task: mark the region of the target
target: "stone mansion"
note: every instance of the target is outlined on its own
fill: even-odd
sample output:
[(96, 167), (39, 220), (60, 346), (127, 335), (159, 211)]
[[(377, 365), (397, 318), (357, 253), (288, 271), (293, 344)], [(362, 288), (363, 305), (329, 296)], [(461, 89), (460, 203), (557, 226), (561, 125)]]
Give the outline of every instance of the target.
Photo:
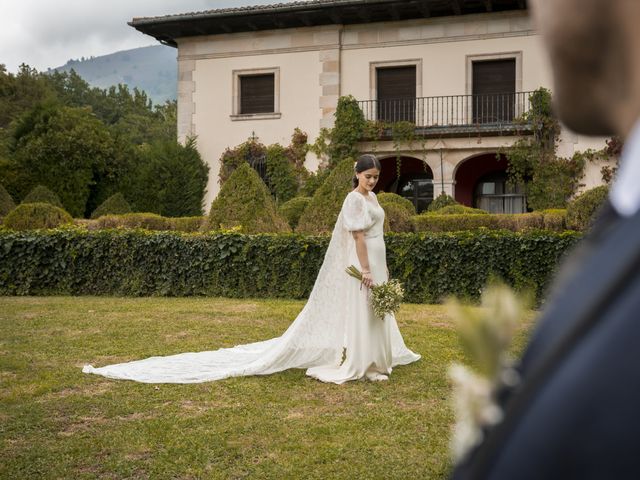
[[(312, 0), (278, 4), (214, 10), (147, 18), (134, 18), (129, 25), (167, 45), (177, 48), (178, 80), (178, 139), (196, 135), (199, 152), (210, 167), (206, 207), (218, 193), (219, 160), (226, 147), (235, 147), (254, 135), (263, 143), (287, 145), (295, 128), (301, 128), (312, 143), (323, 127), (331, 127), (339, 96), (354, 95), (368, 120), (410, 121), (420, 130), (421, 141), (399, 146), (389, 140), (358, 144), (361, 152), (375, 152), (384, 166), (378, 190), (396, 192), (412, 200), (420, 211), (443, 190), (462, 203), (496, 212), (518, 213), (526, 210), (524, 194), (506, 184), (506, 161), (495, 153), (532, 131), (516, 127), (516, 119), (528, 109), (530, 93), (540, 87), (552, 89), (550, 72), (540, 38), (531, 23), (525, 0)], [(569, 158), (576, 151), (603, 148), (604, 140), (577, 136), (563, 127), (557, 154)], [(583, 182), (588, 188), (601, 183), (599, 164), (589, 164)], [(319, 160), (310, 152), (305, 165), (315, 171)], [(396, 170), (396, 156), (401, 155), (401, 171)]]

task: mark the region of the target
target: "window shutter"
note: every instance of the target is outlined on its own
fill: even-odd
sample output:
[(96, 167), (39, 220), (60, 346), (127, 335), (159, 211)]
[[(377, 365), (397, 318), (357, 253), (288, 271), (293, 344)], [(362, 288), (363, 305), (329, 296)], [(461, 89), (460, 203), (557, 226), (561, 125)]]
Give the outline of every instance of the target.
[(389, 122), (406, 121), (415, 122), (416, 90), (416, 65), (411, 66), (380, 68), (376, 69), (378, 120)]
[(274, 91), (275, 85), (274, 74), (262, 74), (258, 75), (252, 75), (240, 76), (240, 114), (270, 113), (274, 113)]
[(506, 59), (504, 60), (478, 61), (473, 63), (473, 94), (511, 94), (515, 93), (515, 59)]
[(474, 123), (480, 123), (511, 122), (514, 117), (515, 93), (515, 59), (505, 59), (503, 60), (477, 61), (472, 63), (473, 85), (473, 113)]

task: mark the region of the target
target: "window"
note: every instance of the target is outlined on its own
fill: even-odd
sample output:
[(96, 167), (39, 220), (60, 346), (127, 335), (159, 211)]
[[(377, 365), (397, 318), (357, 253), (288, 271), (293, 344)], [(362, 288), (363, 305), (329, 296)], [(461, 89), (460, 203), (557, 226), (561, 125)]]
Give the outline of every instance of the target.
[(495, 172), (482, 177), (477, 183), (474, 194), (474, 206), (490, 213), (522, 213), (526, 212), (526, 199), (522, 185), (511, 185), (507, 180), (507, 176), (506, 172)]
[(397, 188), (397, 193), (412, 202), (416, 209), (417, 213), (424, 212), (433, 200), (434, 192), (433, 180), (429, 174), (425, 173), (423, 174), (415, 174), (403, 175), (398, 179)]
[(274, 104), (274, 92), (275, 80), (273, 74), (263, 74), (259, 75), (244, 75), (240, 76), (240, 114), (272, 113), (275, 111)]
[(380, 67), (376, 69), (377, 101), (377, 118), (379, 121), (390, 122), (407, 121), (415, 123), (416, 109), (416, 65), (409, 66), (387, 67)]
[(279, 105), (279, 68), (239, 70), (233, 72), (233, 107), (231, 120), (247, 120), (280, 118)]
[(514, 114), (516, 83), (516, 58), (511, 58), (494, 60), (472, 61), (472, 93), (473, 123), (480, 124), (510, 122), (514, 119)]

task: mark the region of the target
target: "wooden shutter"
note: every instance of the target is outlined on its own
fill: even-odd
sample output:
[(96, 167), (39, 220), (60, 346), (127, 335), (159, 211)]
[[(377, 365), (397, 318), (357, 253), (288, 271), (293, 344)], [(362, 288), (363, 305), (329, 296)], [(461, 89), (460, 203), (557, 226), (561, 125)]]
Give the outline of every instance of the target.
[(252, 75), (240, 76), (240, 114), (270, 113), (274, 113), (274, 87), (275, 83), (274, 74), (262, 74), (258, 75)]
[(477, 61), (472, 63), (473, 77), (473, 99), (474, 123), (488, 123), (512, 121), (514, 116), (515, 92), (515, 59), (505, 59), (503, 60)]
[(377, 97), (378, 111), (378, 120), (389, 122), (406, 121), (415, 122), (416, 90), (416, 65), (411, 66), (380, 68), (376, 70)]

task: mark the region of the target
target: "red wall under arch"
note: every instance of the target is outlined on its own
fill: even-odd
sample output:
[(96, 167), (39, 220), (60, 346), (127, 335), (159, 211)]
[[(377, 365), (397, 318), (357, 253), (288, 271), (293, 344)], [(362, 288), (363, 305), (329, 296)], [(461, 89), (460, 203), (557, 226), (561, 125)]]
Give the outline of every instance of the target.
[(489, 153), (470, 158), (462, 162), (457, 169), (455, 176), (455, 194), (454, 198), (458, 202), (468, 206), (473, 206), (473, 190), (478, 180), (485, 175), (490, 173), (506, 171), (508, 164), (504, 156), (493, 153)]

